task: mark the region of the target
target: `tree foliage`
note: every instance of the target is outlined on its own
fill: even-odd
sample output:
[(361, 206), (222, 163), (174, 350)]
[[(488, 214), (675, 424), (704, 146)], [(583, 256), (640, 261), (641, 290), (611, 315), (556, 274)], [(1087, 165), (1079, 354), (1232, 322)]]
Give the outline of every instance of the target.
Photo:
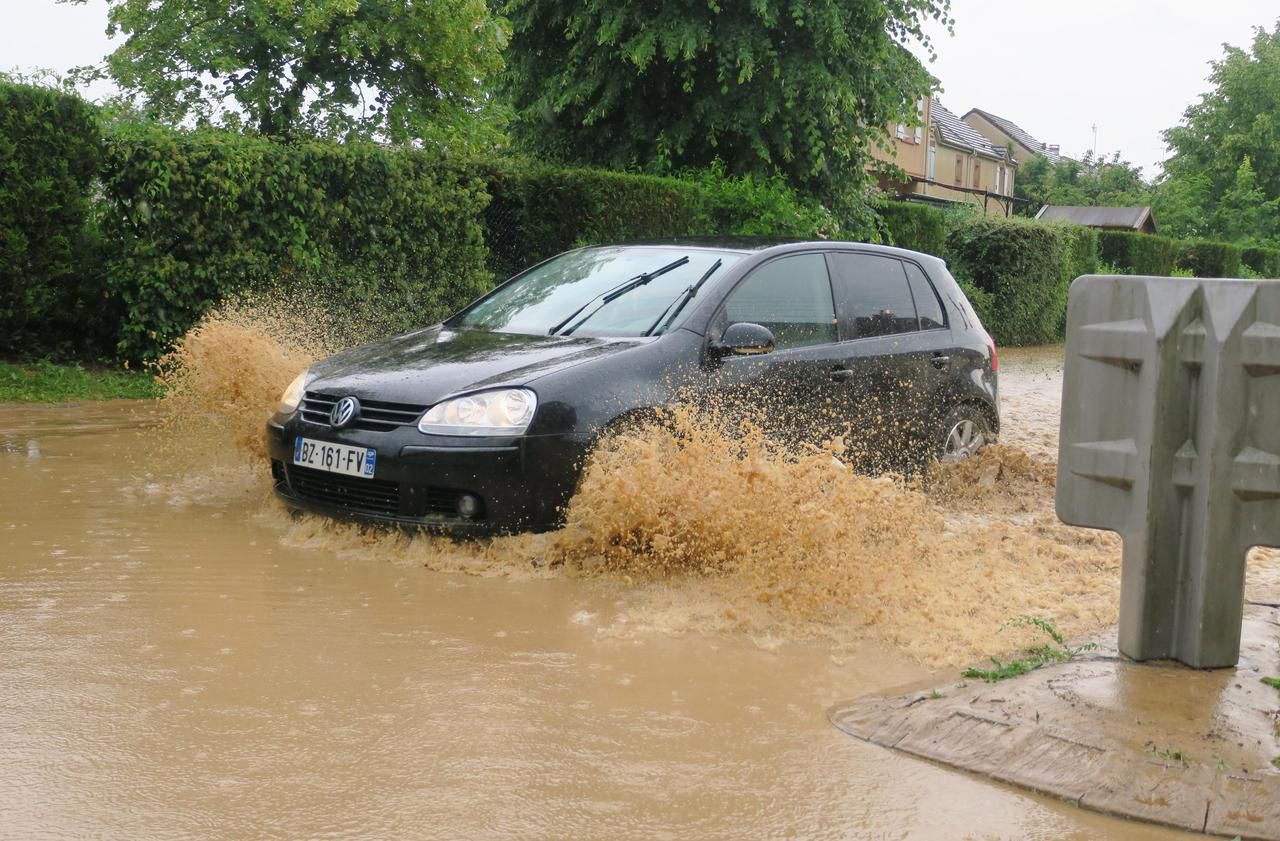
[(505, 8), (514, 32), (508, 55), (508, 91), (517, 116), (516, 137), (535, 153), (573, 162), (658, 172), (707, 166), (719, 158), (732, 175), (783, 176), (795, 189), (825, 197), (851, 194), (866, 183), (864, 169), (870, 145), (881, 140), (887, 123), (913, 119), (917, 98), (929, 94), (933, 79), (903, 44), (916, 43), (932, 50), (922, 27), (928, 19), (946, 20), (950, 0), (758, 0), (748, 3), (672, 0), (640, 4), (613, 0), (509, 0)]
[(1116, 153), (1109, 157), (1088, 153), (1079, 161), (1062, 157), (1054, 164), (1042, 155), (1035, 156), (1019, 169), (1015, 183), (1015, 195), (1033, 202), (1023, 207), (1032, 216), (1045, 204), (1076, 206), (1148, 206), (1151, 202), (1151, 187), (1143, 178), (1141, 169), (1124, 160)]
[(485, 81), (501, 69), (501, 52), (506, 40), (505, 23), (491, 15), (484, 0), (164, 0), (109, 0), (108, 34), (126, 38), (106, 60), (106, 71), (150, 116), (174, 124), (190, 119), (244, 126), (266, 136), (384, 137), (396, 141), (424, 138), (454, 141), (471, 137), (481, 115), (488, 110)]
[(1209, 79), (1213, 88), (1185, 111), (1181, 124), (1163, 133), (1172, 153), (1164, 166), (1166, 175), (1160, 186), (1156, 208), (1170, 233), (1181, 236), (1213, 237), (1240, 242), (1280, 244), (1280, 33), (1280, 24), (1273, 33), (1258, 27), (1250, 50), (1226, 45), (1224, 59), (1213, 63)]

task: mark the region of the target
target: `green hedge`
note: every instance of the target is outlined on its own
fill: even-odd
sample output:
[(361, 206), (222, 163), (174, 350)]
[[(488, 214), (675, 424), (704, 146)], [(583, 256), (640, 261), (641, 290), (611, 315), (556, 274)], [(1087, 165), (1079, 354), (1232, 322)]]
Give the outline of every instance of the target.
[(952, 272), (966, 290), (986, 327), (1001, 345), (1036, 345), (1060, 340), (1065, 314), (1068, 287), (1076, 267), (1088, 264), (1090, 258), (1082, 252), (1089, 239), (1067, 226), (1045, 224), (1020, 218), (976, 217), (949, 231), (946, 245), (947, 257)]
[(1280, 279), (1280, 249), (1276, 249), (1256, 247), (1244, 248), (1241, 255), (1241, 262), (1261, 278), (1274, 279)]
[(63, 354), (78, 350), (83, 332), (78, 328), (82, 315), (98, 306), (85, 282), (91, 276), (96, 246), (89, 218), (92, 183), (99, 166), (100, 140), (95, 111), (78, 98), (47, 89), (0, 83), (0, 353), (28, 356), (51, 353)]
[(1176, 268), (1191, 271), (1196, 278), (1235, 278), (1241, 276), (1242, 256), (1243, 248), (1226, 243), (1198, 240), (1178, 242)]
[(946, 214), (942, 210), (926, 204), (911, 202), (888, 202), (878, 210), (883, 227), (886, 241), (896, 246), (940, 257), (944, 252), (946, 244)]
[(375, 306), (390, 328), (429, 323), (479, 295), (490, 283), (479, 216), (487, 200), (480, 182), (427, 152), (360, 144), (303, 143), (291, 145), (214, 130), (180, 131), (125, 122), (108, 132), (103, 176), (106, 204), (103, 229), (111, 248), (106, 267), (106, 287), (115, 305), (117, 354), (132, 359), (153, 357), (227, 295), (266, 288), (291, 290), (333, 306)]
[(1117, 266), (1127, 273), (1137, 275), (1169, 276), (1175, 268), (1178, 243), (1174, 240), (1154, 235), (1125, 231), (1100, 231), (1099, 236), (1100, 254), (1102, 262)]
[(828, 237), (838, 229), (827, 211), (804, 203), (780, 184), (744, 179), (731, 179), (714, 172), (677, 179), (621, 173), (597, 169), (559, 167), (521, 160), (498, 160), (475, 166), (493, 199), (484, 213), (485, 239), (490, 251), (490, 267), (500, 277), (508, 276), (542, 259), (583, 244), (676, 237), (735, 236)]

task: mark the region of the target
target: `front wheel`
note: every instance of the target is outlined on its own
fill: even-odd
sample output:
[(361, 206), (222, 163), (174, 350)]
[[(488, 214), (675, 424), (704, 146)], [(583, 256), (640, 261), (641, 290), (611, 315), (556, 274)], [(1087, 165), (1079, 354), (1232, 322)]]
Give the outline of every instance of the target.
[(937, 458), (944, 464), (957, 462), (973, 455), (986, 445), (994, 440), (990, 422), (984, 413), (975, 406), (965, 404), (956, 407), (949, 413), (941, 428), (942, 433), (937, 448)]

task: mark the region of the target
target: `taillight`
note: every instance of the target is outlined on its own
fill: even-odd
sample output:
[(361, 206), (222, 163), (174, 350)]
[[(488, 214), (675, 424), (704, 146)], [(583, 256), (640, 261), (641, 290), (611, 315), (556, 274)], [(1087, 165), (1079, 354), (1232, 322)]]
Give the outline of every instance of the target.
[(998, 371), (998, 357), (997, 348), (994, 340), (988, 333), (988, 343), (990, 351), (991, 363), (991, 369), (994, 373)]

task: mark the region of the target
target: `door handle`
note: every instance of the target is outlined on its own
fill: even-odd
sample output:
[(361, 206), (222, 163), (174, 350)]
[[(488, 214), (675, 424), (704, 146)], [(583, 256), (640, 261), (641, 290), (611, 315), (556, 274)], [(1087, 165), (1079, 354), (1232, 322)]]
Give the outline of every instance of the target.
[(853, 378), (855, 373), (852, 369), (840, 367), (831, 368), (830, 374), (831, 380), (837, 382), (846, 382)]
[(949, 366), (950, 358), (948, 355), (936, 354), (931, 359), (931, 364), (937, 369), (942, 370)]

